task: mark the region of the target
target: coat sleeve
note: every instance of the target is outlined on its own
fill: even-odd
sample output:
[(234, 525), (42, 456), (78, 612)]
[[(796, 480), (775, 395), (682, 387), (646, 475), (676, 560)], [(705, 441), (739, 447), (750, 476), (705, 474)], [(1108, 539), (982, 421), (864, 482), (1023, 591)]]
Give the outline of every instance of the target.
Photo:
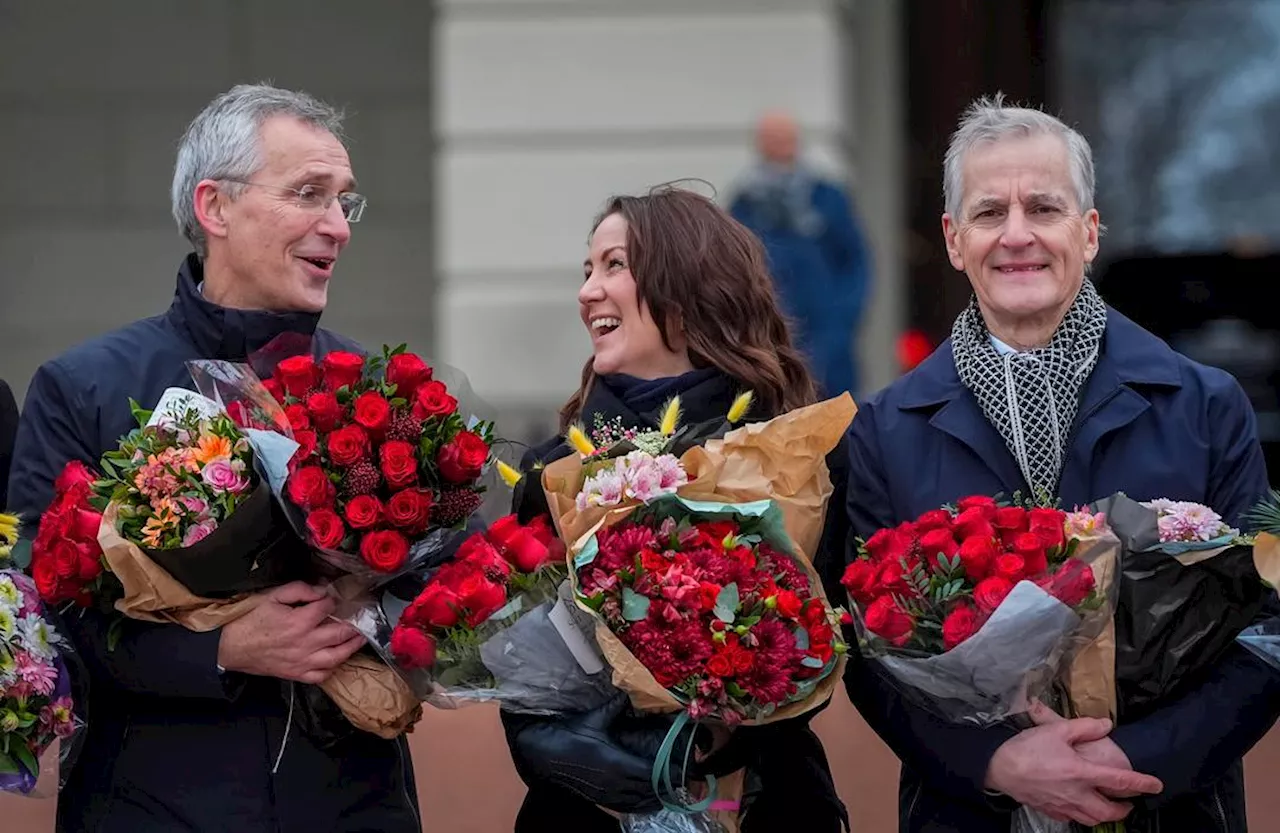
[[(848, 696), (866, 721), (907, 767), (922, 777), (929, 786), (962, 801), (1012, 810), (1009, 801), (983, 791), (989, 761), (997, 749), (1018, 732), (1010, 726), (973, 727), (948, 721), (905, 697), (881, 665), (851, 650), (844, 679)], [(887, 472), (877, 438), (875, 404), (866, 404), (856, 414), (849, 434), (849, 463), (847, 507), (851, 528), (846, 559), (852, 559), (856, 542), (853, 536), (868, 537), (880, 528), (895, 526), (899, 521), (887, 485)]]
[[(216, 669), (220, 631), (197, 633), (176, 625), (161, 625), (123, 619), (117, 644), (109, 651), (107, 647), (108, 619), (96, 611), (67, 611), (62, 620), (93, 678), (106, 679), (129, 691), (171, 697), (230, 698), (235, 689), (234, 674), (224, 678)], [(49, 363), (38, 369), (31, 382), (20, 417), (10, 480), (10, 500), (15, 511), (21, 514), (27, 531), (33, 535), (40, 516), (53, 497), (53, 483), (67, 462), (76, 459), (96, 468), (98, 453), (94, 411), (76, 392), (70, 375), (56, 363)]]
[[(1156, 806), (1215, 782), (1268, 732), (1280, 714), (1280, 675), (1237, 643), (1231, 647), (1198, 687), (1134, 723), (1118, 726), (1111, 736), (1128, 757), (1134, 769), (1160, 778), (1165, 788), (1161, 795), (1143, 800), (1147, 806)], [(1269, 484), (1252, 406), (1237, 382), (1229, 377), (1210, 394), (1207, 415), (1213, 452), (1206, 502), (1234, 524), (1268, 492)], [(1274, 603), (1264, 616), (1276, 616)]]

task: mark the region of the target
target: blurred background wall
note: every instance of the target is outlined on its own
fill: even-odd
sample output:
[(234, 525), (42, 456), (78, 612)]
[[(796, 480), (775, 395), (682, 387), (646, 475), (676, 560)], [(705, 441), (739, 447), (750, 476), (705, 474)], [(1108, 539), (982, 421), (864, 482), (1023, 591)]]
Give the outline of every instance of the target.
[[(969, 287), (946, 263), (939, 232), (941, 155), (961, 108), (975, 96), (1000, 91), (1060, 113), (1086, 131), (1099, 160), (1099, 207), (1110, 228), (1096, 276), (1106, 298), (1199, 357), (1233, 370), (1251, 392), (1265, 433), (1276, 421), (1277, 362), (1273, 319), (1255, 291), (1275, 275), (1280, 173), (1270, 148), (1280, 116), (1275, 68), (1280, 52), (1275, 0), (946, 0), (363, 0), (113, 0), (0, 0), (0, 372), (21, 397), (35, 366), (74, 343), (167, 306), (185, 246), (169, 215), (168, 190), (177, 138), (207, 100), (236, 83), (264, 80), (306, 90), (348, 109), (352, 162), (370, 206), (339, 266), (326, 323), (371, 345), (406, 341), (465, 372), (517, 441), (544, 438), (590, 347), (575, 313), (580, 264), (591, 221), (608, 195), (683, 178), (704, 178), (722, 198), (752, 158), (752, 123), (767, 108), (787, 108), (802, 124), (808, 158), (850, 187), (873, 252), (872, 302), (859, 334), (859, 356), (869, 391), (887, 383), (903, 369), (895, 346), (906, 331), (932, 344), (945, 337)], [(427, 828), (434, 833), (492, 833), (507, 829), (522, 796), (491, 708), (429, 712), (412, 736)], [(840, 695), (817, 721), (858, 832), (895, 830), (897, 762)], [(1256, 830), (1276, 829), (1280, 795), (1266, 787), (1280, 769), (1280, 735), (1272, 734), (1249, 758), (1250, 810)], [(0, 830), (33, 833), (52, 830), (52, 803), (0, 798)]]

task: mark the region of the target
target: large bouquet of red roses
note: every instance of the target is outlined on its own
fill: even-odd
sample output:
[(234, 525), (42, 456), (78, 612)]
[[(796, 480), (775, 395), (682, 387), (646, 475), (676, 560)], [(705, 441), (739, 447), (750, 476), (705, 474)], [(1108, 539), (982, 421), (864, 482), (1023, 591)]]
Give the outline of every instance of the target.
[(331, 352), (318, 362), (307, 354), (280, 361), (273, 377), (263, 382), (284, 407), (298, 448), (282, 492), (304, 536), (328, 562), (344, 572), (381, 576), (398, 574), (440, 551), (442, 543), (429, 533), (461, 525), (481, 505), (483, 488), (478, 484), (490, 461), (494, 425), (480, 421), (464, 422), (457, 401), (422, 359), (401, 346), (367, 358), (350, 352)]
[[(552, 611), (560, 604), (560, 588), (566, 576), (565, 550), (544, 515), (522, 526), (512, 514), (497, 520), (486, 532), (472, 534), (449, 561), (434, 572), (399, 615), (379, 620), (379, 610), (365, 609), (366, 619), (357, 623), (390, 662), (399, 668), (422, 699), (438, 707), (453, 708), (473, 702), (498, 701), (506, 711), (552, 714), (591, 708), (615, 693), (606, 674), (584, 674), (583, 658), (574, 628)], [(393, 621), (388, 637), (375, 623)], [(385, 599), (380, 612), (391, 612)]]
[(988, 496), (971, 496), (891, 529), (881, 529), (863, 543), (841, 579), (854, 606), (864, 654), (882, 663), (910, 694), (921, 695), (949, 717), (986, 724), (1025, 708), (1030, 691), (1049, 685), (1064, 655), (1094, 639), (1108, 623), (1114, 606), (1119, 542), (1110, 532), (1097, 526), (1092, 515), (1000, 504)]

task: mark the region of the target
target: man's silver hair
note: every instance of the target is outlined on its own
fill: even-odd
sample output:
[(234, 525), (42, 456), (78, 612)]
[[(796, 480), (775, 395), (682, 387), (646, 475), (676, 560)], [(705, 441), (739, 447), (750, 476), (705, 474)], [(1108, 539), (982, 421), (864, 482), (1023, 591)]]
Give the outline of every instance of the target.
[[(288, 116), (328, 132), (343, 142), (342, 123), (344, 114), (305, 93), (281, 89), (265, 84), (237, 86), (215, 98), (188, 126), (179, 143), (171, 191), (172, 214), (180, 230), (202, 259), (206, 253), (205, 235), (196, 217), (194, 205), (194, 192), (199, 182), (206, 179), (248, 179), (260, 169), (260, 128), (267, 119), (274, 116)], [(243, 190), (243, 185), (229, 183), (225, 186), (228, 194), (234, 198)]]
[(1094, 207), (1095, 173), (1091, 147), (1081, 134), (1057, 118), (1039, 110), (1005, 105), (1002, 93), (993, 98), (983, 97), (974, 102), (966, 109), (952, 138), (945, 157), (943, 190), (945, 211), (959, 220), (963, 196), (963, 165), (966, 154), (976, 146), (1009, 138), (1021, 138), (1045, 134), (1059, 137), (1065, 144), (1078, 207), (1082, 214)]

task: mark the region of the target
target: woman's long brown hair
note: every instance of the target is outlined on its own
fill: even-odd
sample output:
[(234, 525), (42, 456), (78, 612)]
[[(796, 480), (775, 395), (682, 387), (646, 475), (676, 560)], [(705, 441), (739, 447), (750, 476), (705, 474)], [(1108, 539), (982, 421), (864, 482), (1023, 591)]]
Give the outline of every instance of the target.
[[(647, 305), (666, 346), (671, 349), (670, 329), (677, 326), (687, 342), (690, 358), (696, 368), (715, 367), (755, 393), (755, 412), (773, 415), (811, 404), (816, 400), (814, 380), (791, 340), (789, 329), (777, 301), (763, 246), (750, 231), (708, 198), (681, 188), (661, 185), (644, 196), (613, 196), (593, 225), (592, 234), (606, 217), (617, 214), (626, 219), (628, 261), (637, 286), (637, 301)], [(592, 359), (587, 359), (580, 387), (560, 410), (562, 431), (579, 419), (584, 400), (595, 379)]]

